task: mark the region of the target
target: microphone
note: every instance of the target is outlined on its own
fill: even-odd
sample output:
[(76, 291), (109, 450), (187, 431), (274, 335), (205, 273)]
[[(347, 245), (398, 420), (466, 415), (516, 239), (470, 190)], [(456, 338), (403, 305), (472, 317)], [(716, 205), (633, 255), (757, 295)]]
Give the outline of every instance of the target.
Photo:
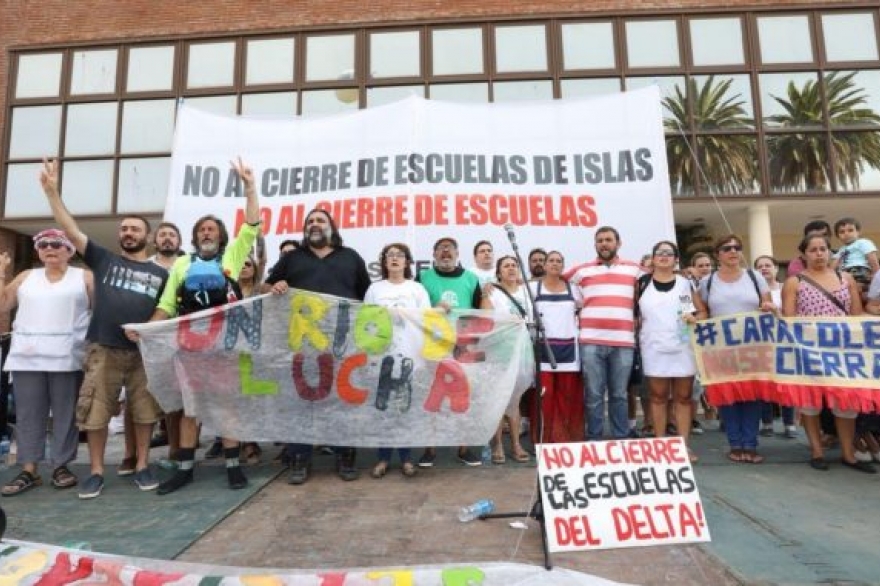
[(507, 234), (508, 238), (513, 246), (516, 247), (516, 239), (514, 231), (514, 228), (512, 224), (508, 222), (503, 225), (503, 227)]

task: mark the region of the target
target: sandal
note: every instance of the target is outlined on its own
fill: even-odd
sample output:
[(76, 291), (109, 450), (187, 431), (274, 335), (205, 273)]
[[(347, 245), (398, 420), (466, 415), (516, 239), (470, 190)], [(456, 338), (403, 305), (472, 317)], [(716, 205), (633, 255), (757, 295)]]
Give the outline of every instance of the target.
[(15, 478), (0, 489), (1, 496), (14, 496), (30, 490), (32, 488), (42, 485), (42, 481), (41, 477), (23, 469)]
[(63, 464), (54, 470), (52, 476), (52, 483), (55, 488), (62, 489), (70, 488), (76, 485), (78, 481), (77, 477)]
[(373, 467), (370, 474), (374, 479), (379, 479), (385, 476), (387, 472), (388, 468), (388, 463), (384, 461), (380, 461)]
[(742, 461), (746, 463), (757, 464), (761, 464), (765, 458), (754, 450), (744, 450), (742, 456)]
[(520, 448), (520, 450), (515, 450), (512, 457), (516, 462), (523, 463), (527, 463), (531, 460), (531, 456), (526, 452)]
[(740, 463), (744, 462), (744, 452), (740, 449), (731, 449), (727, 456), (729, 460), (736, 463)]
[(415, 466), (412, 462), (407, 461), (402, 464), (401, 473), (406, 477), (412, 477), (416, 475), (417, 470)]
[(493, 452), (491, 458), (492, 464), (500, 465), (505, 463), (506, 459), (504, 452), (500, 451), (501, 452)]
[(242, 456), (246, 464), (251, 465), (255, 465), (260, 463), (262, 451), (258, 444), (253, 442), (247, 442), (242, 449)]

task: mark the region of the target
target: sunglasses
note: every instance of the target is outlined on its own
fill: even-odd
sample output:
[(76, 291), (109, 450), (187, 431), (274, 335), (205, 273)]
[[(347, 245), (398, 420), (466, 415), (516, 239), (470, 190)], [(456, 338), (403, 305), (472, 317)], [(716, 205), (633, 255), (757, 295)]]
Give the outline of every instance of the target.
[(37, 242), (36, 247), (42, 250), (49, 248), (56, 250), (66, 247), (64, 243), (60, 241), (44, 241)]
[(249, 262), (245, 262), (243, 266), (246, 267), (252, 267), (254, 266), (253, 263)]
[(742, 251), (742, 247), (738, 245), (725, 245), (720, 247), (719, 246), (719, 251), (724, 253), (731, 252), (740, 252)]

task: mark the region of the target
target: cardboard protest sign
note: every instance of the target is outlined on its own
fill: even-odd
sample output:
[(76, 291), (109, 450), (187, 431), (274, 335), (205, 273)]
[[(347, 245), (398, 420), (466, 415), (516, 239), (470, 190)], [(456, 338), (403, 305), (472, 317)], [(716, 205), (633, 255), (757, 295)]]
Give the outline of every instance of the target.
[[(551, 243), (569, 259), (581, 258), (597, 226), (612, 225), (621, 229), (625, 257), (636, 258), (659, 240), (675, 237), (659, 91), (654, 87), (587, 99), (553, 100), (511, 104), (459, 104), (413, 97), (380, 107), (320, 118), (227, 117), (182, 105), (177, 116), (165, 217), (185, 229), (208, 212), (223, 218), (235, 233), (243, 221), (244, 195), (228, 161), (240, 155), (254, 169), (267, 248), (272, 258), (281, 240), (302, 237), (303, 221), (308, 211), (318, 206), (331, 212), (346, 242), (371, 262), (387, 242), (407, 242), (416, 257), (416, 272), (430, 264), (432, 245), (439, 238), (454, 235), (466, 251), (479, 240), (505, 241), (504, 224), (516, 226), (519, 245), (525, 250)], [(374, 279), (380, 273), (377, 261), (367, 265)]]
[(875, 317), (778, 317), (770, 313), (753, 312), (709, 319), (699, 322), (694, 329), (693, 340), (700, 376), (712, 404), (724, 405), (737, 401), (762, 399), (790, 406), (822, 407), (823, 401), (833, 408), (869, 412), (880, 410), (880, 321)]
[(511, 316), (500, 317), (486, 311), (411, 310), (376, 306), (292, 288), (285, 296), (265, 295), (171, 320), (136, 325), (151, 391), (166, 412), (182, 408), (222, 436), (261, 441), (281, 441), (365, 447), (484, 444), (493, 433), (504, 410), (532, 383), (534, 366), (530, 339), (524, 320)]
[(538, 464), (544, 516), (550, 551), (554, 552), (702, 542), (711, 540), (695, 479), (684, 441), (678, 437), (598, 441), (584, 443), (540, 444), (538, 451)]

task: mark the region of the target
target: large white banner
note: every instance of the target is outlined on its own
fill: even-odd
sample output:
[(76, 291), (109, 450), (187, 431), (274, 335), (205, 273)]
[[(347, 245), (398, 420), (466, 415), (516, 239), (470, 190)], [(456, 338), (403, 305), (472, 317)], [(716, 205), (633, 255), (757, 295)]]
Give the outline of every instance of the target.
[(375, 260), (382, 246), (400, 240), (412, 246), (419, 268), (430, 262), (433, 243), (440, 237), (453, 236), (459, 241), (463, 265), (471, 266), (473, 245), (482, 238), (492, 241), (498, 255), (510, 248), (502, 225), (513, 224), (522, 254), (534, 247), (561, 250), (571, 264), (594, 258), (593, 235), (598, 226), (611, 225), (621, 231), (623, 257), (636, 260), (659, 240), (675, 236), (663, 133), (659, 89), (651, 88), (585, 100), (561, 100), (505, 104), (454, 104), (412, 97), (389, 105), (319, 119), (223, 117), (183, 105), (179, 108), (165, 217), (187, 233), (198, 217), (211, 212), (225, 219), (236, 230), (243, 220), (244, 197), (228, 161), (239, 155), (255, 169), (271, 262), (282, 239), (301, 238), (304, 217), (314, 206), (330, 210), (346, 243), (359, 251), (369, 263), (372, 276), (379, 275)]
[(534, 381), (533, 351), (524, 320), (513, 317), (497, 317), (486, 311), (409, 310), (371, 305), (294, 289), (284, 296), (266, 295), (172, 320), (130, 325), (140, 333), (140, 344), (151, 391), (166, 412), (183, 408), (222, 436), (255, 441), (282, 441), (363, 447), (389, 447), (485, 444), (494, 432), (506, 408)]

